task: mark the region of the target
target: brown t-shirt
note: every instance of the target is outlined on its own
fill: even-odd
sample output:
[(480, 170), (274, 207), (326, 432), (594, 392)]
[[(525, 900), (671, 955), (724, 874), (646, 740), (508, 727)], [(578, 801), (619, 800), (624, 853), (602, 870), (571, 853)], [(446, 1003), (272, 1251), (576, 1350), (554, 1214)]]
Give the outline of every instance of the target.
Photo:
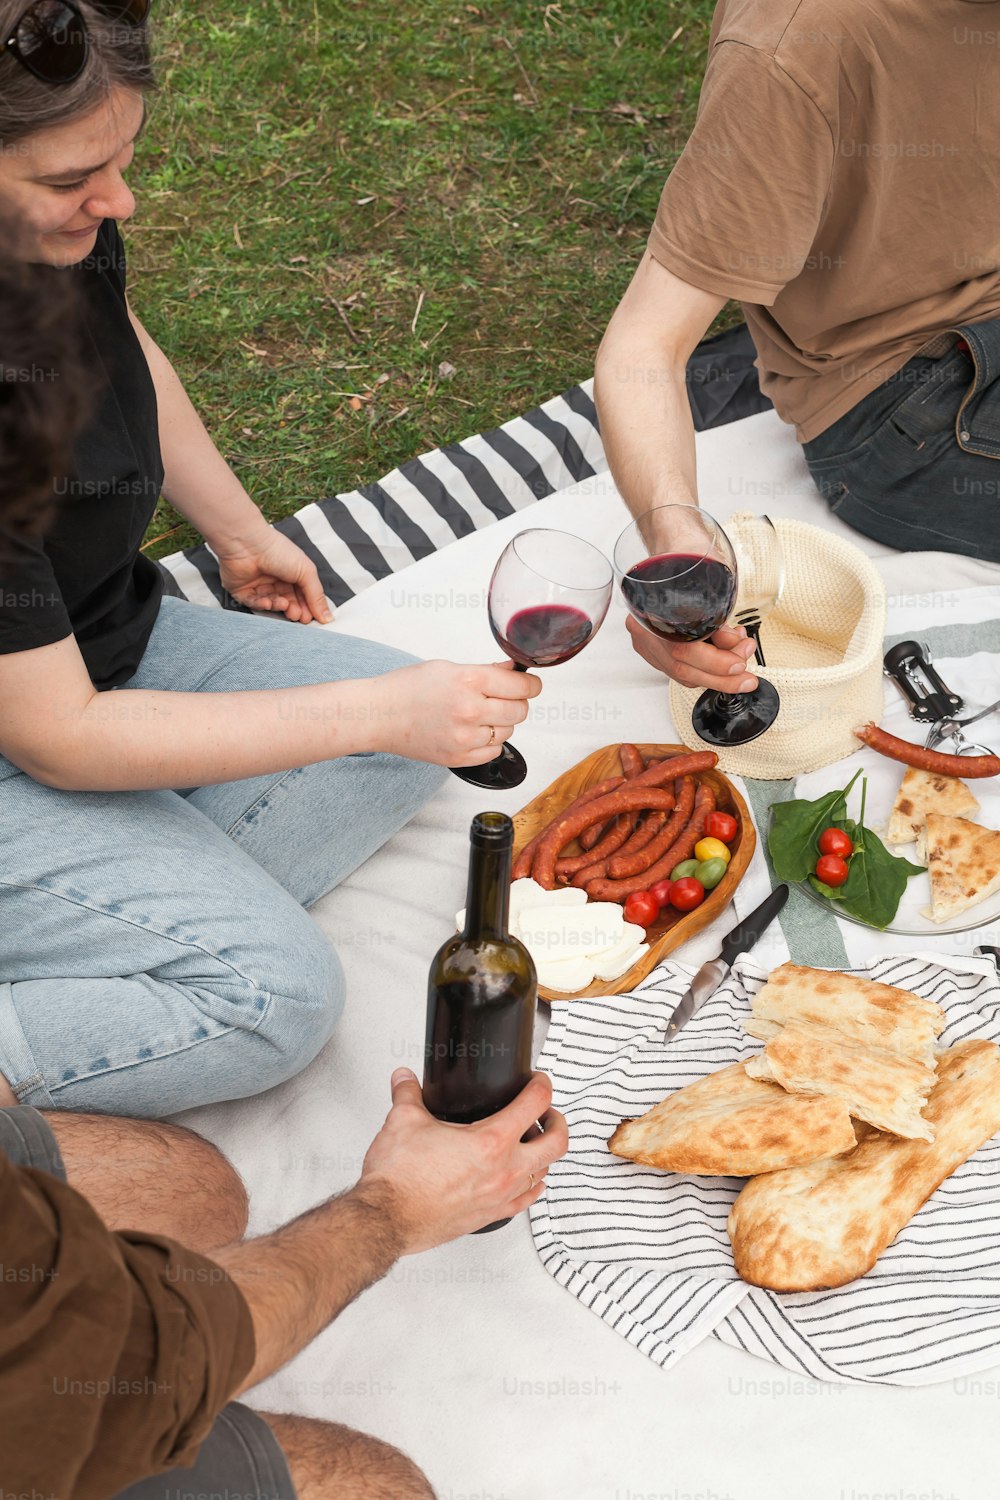
[(695, 129), (664, 188), (648, 248), (673, 274), (700, 289), (740, 300), (757, 349), (762, 388), (803, 443), (822, 432), (904, 364), (934, 334), (957, 324), (1000, 316), (1000, 3), (957, 0), (718, 0)]
[(242, 1294), (217, 1265), (167, 1240), (134, 1232), (111, 1234), (84, 1198), (48, 1173), (13, 1166), (0, 1151), (0, 1492), (75, 1500), (103, 1500), (143, 1477), (192, 1460), (212, 1422), (252, 1366), (255, 1351), (252, 1321)]

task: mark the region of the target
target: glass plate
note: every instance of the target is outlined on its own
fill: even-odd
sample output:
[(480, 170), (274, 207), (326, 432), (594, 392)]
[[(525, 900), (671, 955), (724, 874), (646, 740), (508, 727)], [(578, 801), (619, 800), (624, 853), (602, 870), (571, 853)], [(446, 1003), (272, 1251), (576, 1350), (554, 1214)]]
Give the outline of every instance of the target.
[[(796, 883), (810, 900), (843, 920), (870, 930), (924, 938), (939, 937), (1000, 924), (1000, 891), (946, 923), (937, 924), (921, 913), (930, 906), (930, 885), (927, 873), (910, 878), (892, 922), (884, 930), (838, 909), (839, 903), (821, 895), (807, 882)], [(884, 831), (905, 767), (867, 752), (798, 778), (795, 797), (813, 800), (848, 783), (860, 764), (868, 779), (865, 824), (885, 842)], [(971, 815), (972, 820), (992, 828), (1000, 828), (1000, 790), (992, 779), (966, 783), (980, 802), (979, 811)], [(860, 778), (849, 796), (848, 815), (857, 817), (860, 809)], [(888, 846), (890, 851), (916, 862), (914, 844), (903, 846)]]

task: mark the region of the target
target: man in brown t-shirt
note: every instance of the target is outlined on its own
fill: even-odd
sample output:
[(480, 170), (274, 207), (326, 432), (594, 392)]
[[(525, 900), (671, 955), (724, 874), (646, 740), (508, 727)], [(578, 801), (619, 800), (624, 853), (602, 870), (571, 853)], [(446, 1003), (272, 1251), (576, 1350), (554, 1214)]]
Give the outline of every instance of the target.
[[(994, 0), (899, 0), (876, 6), (865, 0), (718, 0), (695, 128), (663, 191), (647, 252), (608, 329), (597, 360), (596, 397), (612, 472), (633, 513), (661, 503), (697, 503), (693, 428), (685, 390), (685, 362), (726, 300), (740, 300), (757, 350), (761, 387), (799, 439), (818, 487), (841, 518), (867, 534), (898, 548), (948, 550), (1000, 561), (996, 500), (1000, 488), (1000, 169), (1000, 5)], [(637, 650), (680, 681), (733, 689), (753, 686), (745, 664), (752, 648), (740, 633), (719, 632), (714, 643), (672, 648), (629, 623)]]

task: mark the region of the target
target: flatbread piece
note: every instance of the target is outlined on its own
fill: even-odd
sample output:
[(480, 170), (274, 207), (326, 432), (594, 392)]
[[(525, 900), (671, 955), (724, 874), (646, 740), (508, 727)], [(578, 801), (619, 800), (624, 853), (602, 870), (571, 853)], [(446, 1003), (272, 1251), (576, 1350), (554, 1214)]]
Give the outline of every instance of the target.
[(1000, 832), (983, 827), (964, 818), (929, 813), (918, 841), (918, 859), (927, 864), (931, 888), (930, 918), (936, 923), (944, 923), (985, 900), (1000, 889)]
[(934, 1143), (903, 1139), (878, 1132), (867, 1133), (853, 1152), (839, 1158), (770, 1174), (746, 1184), (731, 1210), (727, 1224), (739, 1276), (751, 1284), (780, 1291), (809, 1291), (840, 1286), (863, 1276), (945, 1178), (1000, 1129), (1000, 1049), (993, 1043), (973, 1038), (939, 1053), (938, 1077), (925, 1111), (935, 1130)]
[(744, 1022), (744, 1029), (752, 1036), (766, 1041), (792, 1020), (814, 1023), (836, 1028), (845, 1038), (908, 1056), (933, 1069), (935, 1062), (935, 1040), (945, 1026), (945, 1013), (938, 1004), (897, 987), (876, 983), (834, 970), (815, 969), (787, 962), (775, 969), (753, 999), (751, 1018)]
[(848, 1038), (832, 1027), (791, 1020), (766, 1045), (764, 1052), (746, 1063), (747, 1077), (775, 1082), (792, 1093), (841, 1099), (853, 1117), (902, 1137), (932, 1141), (933, 1130), (921, 1113), (935, 1080), (935, 1070), (910, 1057)]
[(979, 802), (964, 782), (959, 779), (909, 767), (904, 775), (891, 812), (886, 832), (886, 842), (896, 846), (909, 844), (918, 838), (928, 813), (972, 817), (979, 809)]
[(608, 1143), (613, 1154), (639, 1163), (678, 1173), (736, 1176), (751, 1176), (853, 1150), (857, 1140), (846, 1105), (840, 1099), (793, 1096), (774, 1084), (748, 1079), (743, 1062), (720, 1069), (672, 1094), (639, 1119), (621, 1122)]

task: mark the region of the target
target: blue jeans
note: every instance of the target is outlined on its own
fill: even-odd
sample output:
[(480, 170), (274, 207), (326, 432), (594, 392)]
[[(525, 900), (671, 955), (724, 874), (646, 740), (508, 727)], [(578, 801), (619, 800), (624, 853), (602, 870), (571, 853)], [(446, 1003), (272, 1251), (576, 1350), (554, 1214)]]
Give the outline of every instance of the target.
[[(375, 752), (344, 757), (289, 771), (214, 786), (146, 792), (65, 792), (41, 785), (0, 756), (0, 1068), (20, 1102), (31, 1106), (152, 1117), (260, 1092), (300, 1072), (329, 1038), (345, 1002), (341, 963), (305, 909), (377, 850), (440, 786), (448, 773), (434, 766)], [(376, 676), (413, 660), (402, 652), (349, 636), (166, 599), (135, 678), (103, 702), (106, 710), (127, 712), (130, 689), (224, 692)]]
[(989, 561), (1000, 562), (1000, 358), (1000, 319), (962, 326), (937, 337), (888, 380), (802, 449), (812, 476), (831, 509), (849, 525), (880, 542), (902, 550), (932, 550), (954, 552)]

